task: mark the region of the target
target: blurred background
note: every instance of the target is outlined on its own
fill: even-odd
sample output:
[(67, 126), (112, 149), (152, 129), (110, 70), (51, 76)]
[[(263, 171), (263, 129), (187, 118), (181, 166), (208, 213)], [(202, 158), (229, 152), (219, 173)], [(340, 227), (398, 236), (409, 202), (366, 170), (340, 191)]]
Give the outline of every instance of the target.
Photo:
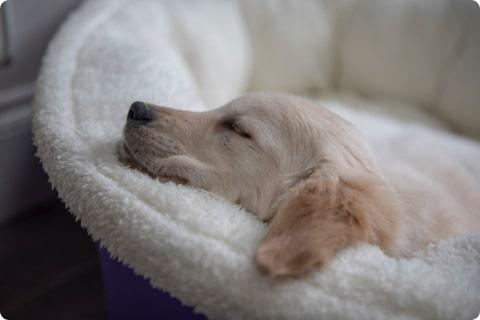
[(60, 24), (71, 11), (78, 6), (81, 0), (9, 0), (1, 5), (0, 14), (0, 314), (7, 319), (105, 319), (102, 286), (97, 255), (95, 246), (86, 233), (67, 211), (52, 189), (35, 153), (35, 148), (32, 144), (31, 117), (34, 86), (46, 47)]
[[(96, 245), (70, 214), (52, 189), (35, 153), (31, 127), (32, 101), (35, 83), (47, 45), (59, 26), (69, 13), (80, 5), (81, 0), (0, 0), (0, 270), (0, 314), (6, 319), (106, 319), (105, 300)], [(477, 53), (476, 47), (462, 49), (464, 45), (443, 45), (447, 36), (436, 37), (438, 30), (428, 25), (443, 17), (441, 12), (427, 15), (423, 12), (410, 11), (408, 17), (414, 20), (423, 14), (430, 19), (424, 25), (416, 25), (404, 32), (402, 23), (391, 23), (403, 42), (408, 30), (421, 31), (415, 41), (422, 48), (411, 50), (405, 45), (405, 51), (422, 63), (406, 63), (404, 68), (396, 57), (403, 57), (403, 53), (390, 49), (401, 47), (385, 33), (385, 38), (375, 38), (381, 33), (370, 32), (386, 21), (381, 19), (361, 30), (352, 29), (345, 52), (361, 52), (358, 65), (356, 55), (346, 55), (341, 59), (352, 62), (346, 65), (344, 75), (332, 77), (332, 82), (339, 82), (338, 86), (360, 93), (367, 97), (379, 93), (379, 97), (404, 96), (421, 106), (437, 100), (429, 91), (436, 92), (436, 86), (422, 85), (448, 74), (435, 66), (443, 64), (443, 57), (457, 57), (454, 50)], [(253, 88), (273, 87), (294, 91), (317, 81), (327, 88), (328, 69), (324, 80), (319, 70), (323, 72), (323, 61), (311, 58), (313, 67), (310, 71), (309, 58), (286, 61), (290, 54), (303, 57), (303, 50), (314, 45), (299, 36), (298, 47), (292, 46), (275, 60), (269, 55), (257, 55), (263, 69), (255, 73)], [(478, 87), (454, 91), (452, 100), (444, 104), (456, 107), (436, 110), (424, 108), (432, 118), (442, 111), (443, 117), (455, 122), (451, 129), (460, 129), (459, 122), (467, 127), (464, 133), (474, 135), (478, 132), (478, 120), (468, 115), (478, 109), (475, 103), (471, 109), (470, 101), (477, 100)], [(289, 41), (297, 40), (295, 23), (305, 18), (301, 14), (288, 23), (278, 18), (280, 31), (278, 39), (259, 32), (258, 51), (282, 48)], [(459, 79), (477, 79), (478, 72), (469, 70), (469, 64), (479, 60), (467, 55), (463, 59), (468, 62), (460, 66)], [(459, 26), (445, 25), (453, 30), (449, 35), (453, 40), (464, 29), (478, 30), (478, 24), (468, 22)], [(355, 23), (361, 26), (369, 15), (368, 10), (357, 15)], [(368, 50), (357, 39), (366, 34), (371, 35)], [(379, 72), (387, 66), (406, 72), (393, 72), (385, 78), (381, 77), (389, 72)], [(376, 42), (380, 43), (379, 57), (368, 54)], [(266, 19), (258, 18), (257, 30), (263, 30)], [(362, 79), (365, 73), (372, 73), (373, 82)], [(253, 15), (269, 14), (254, 7)], [(324, 49), (320, 46), (311, 50), (313, 56)], [(460, 20), (468, 20), (452, 11), (452, 17)], [(218, 91), (222, 92), (224, 83), (218, 80), (219, 86)], [(311, 22), (318, 22), (317, 16), (311, 15)], [(292, 39), (283, 39), (283, 33), (289, 34)], [(303, 73), (307, 73), (313, 77), (303, 79)], [(319, 39), (324, 34), (319, 26)], [(432, 37), (423, 40), (422, 34)], [(442, 50), (434, 50), (441, 43)], [(289, 77), (282, 77), (282, 73), (289, 73)], [(378, 106), (386, 104), (380, 99)], [(386, 0), (384, 6), (392, 4)], [(398, 108), (394, 99), (393, 107)], [(269, 3), (263, 2), (266, 9)]]

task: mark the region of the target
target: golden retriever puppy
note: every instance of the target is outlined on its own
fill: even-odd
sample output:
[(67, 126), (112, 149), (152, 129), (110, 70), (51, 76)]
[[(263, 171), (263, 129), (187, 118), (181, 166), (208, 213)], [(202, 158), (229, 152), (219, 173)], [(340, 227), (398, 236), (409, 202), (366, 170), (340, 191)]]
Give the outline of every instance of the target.
[[(429, 195), (416, 198), (404, 186), (397, 186), (383, 173), (359, 131), (349, 122), (322, 107), (295, 96), (272, 92), (256, 92), (237, 99), (220, 108), (200, 113), (183, 111), (137, 102), (130, 107), (124, 132), (124, 139), (119, 148), (120, 161), (163, 181), (168, 180), (204, 189), (242, 206), (269, 224), (267, 232), (257, 249), (256, 259), (260, 267), (270, 275), (297, 275), (329, 262), (339, 250), (360, 242), (378, 245), (386, 254), (397, 257), (406, 256), (440, 239), (468, 231), (473, 225), (467, 214), (458, 214), (458, 222), (453, 221), (441, 200)], [(419, 217), (418, 200), (438, 202), (423, 216)]]

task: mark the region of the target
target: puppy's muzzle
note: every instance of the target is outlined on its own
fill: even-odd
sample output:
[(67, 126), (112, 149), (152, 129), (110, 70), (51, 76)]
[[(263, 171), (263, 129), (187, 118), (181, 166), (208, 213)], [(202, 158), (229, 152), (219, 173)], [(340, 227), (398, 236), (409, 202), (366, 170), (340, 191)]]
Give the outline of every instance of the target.
[(138, 101), (133, 103), (130, 107), (127, 117), (127, 121), (130, 122), (147, 123), (151, 121), (152, 119), (152, 114), (150, 106), (140, 101)]

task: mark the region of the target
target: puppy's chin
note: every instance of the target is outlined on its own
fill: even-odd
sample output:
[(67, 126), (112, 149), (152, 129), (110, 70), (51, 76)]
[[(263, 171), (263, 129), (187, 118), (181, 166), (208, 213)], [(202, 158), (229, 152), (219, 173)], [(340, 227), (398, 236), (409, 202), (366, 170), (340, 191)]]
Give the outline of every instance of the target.
[(188, 184), (188, 180), (182, 177), (166, 175), (160, 175), (153, 172), (149, 170), (147, 165), (145, 165), (140, 161), (136, 159), (136, 158), (129, 149), (127, 145), (123, 140), (117, 146), (117, 153), (119, 161), (130, 168), (135, 169), (150, 176), (151, 177), (157, 179), (162, 182), (172, 182), (177, 184), (186, 185)]
[(143, 167), (141, 163), (135, 159), (135, 158), (132, 154), (124, 141), (120, 141), (117, 145), (117, 149), (116, 149), (118, 157), (118, 160), (123, 164), (131, 168), (133, 168), (143, 172), (146, 173), (147, 170)]
[(157, 176), (156, 178), (161, 182), (171, 182), (182, 185), (188, 185), (188, 180), (180, 177), (166, 176)]

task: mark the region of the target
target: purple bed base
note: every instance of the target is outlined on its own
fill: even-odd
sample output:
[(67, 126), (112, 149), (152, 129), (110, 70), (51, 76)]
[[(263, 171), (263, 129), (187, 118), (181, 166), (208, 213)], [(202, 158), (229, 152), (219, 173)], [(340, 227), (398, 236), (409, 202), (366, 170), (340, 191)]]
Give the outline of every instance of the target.
[(206, 320), (206, 317), (198, 313), (194, 313), (193, 308), (182, 305), (178, 300), (170, 296), (166, 293), (151, 286), (147, 280), (135, 274), (131, 269), (119, 262), (113, 259), (105, 248), (100, 248), (97, 244), (102, 272), (107, 316), (108, 320), (129, 319), (149, 320), (152, 319), (173, 319)]

